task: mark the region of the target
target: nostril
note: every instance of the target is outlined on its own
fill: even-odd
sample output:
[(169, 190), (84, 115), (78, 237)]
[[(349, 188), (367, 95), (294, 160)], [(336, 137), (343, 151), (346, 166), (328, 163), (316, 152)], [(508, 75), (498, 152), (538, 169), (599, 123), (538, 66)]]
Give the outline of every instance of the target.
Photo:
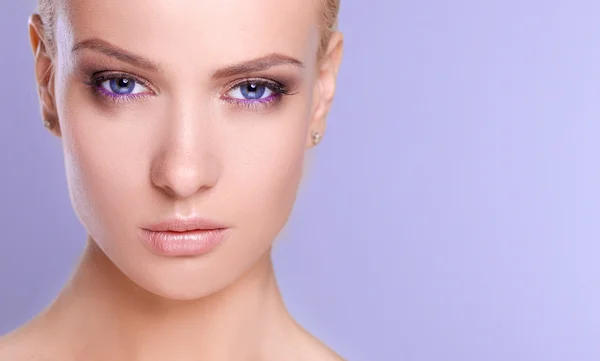
[(188, 158), (186, 162), (175, 159), (164, 161), (156, 162), (151, 172), (152, 184), (168, 196), (176, 198), (186, 198), (211, 188), (215, 185), (219, 177), (219, 168), (215, 166), (215, 162), (207, 160), (193, 162)]

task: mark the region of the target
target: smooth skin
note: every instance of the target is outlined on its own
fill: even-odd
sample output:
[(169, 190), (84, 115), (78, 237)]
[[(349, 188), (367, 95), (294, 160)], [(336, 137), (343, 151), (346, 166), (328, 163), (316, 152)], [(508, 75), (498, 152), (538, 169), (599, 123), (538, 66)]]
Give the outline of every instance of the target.
[[(343, 44), (342, 34), (335, 31), (324, 54), (318, 58), (320, 0), (206, 0), (62, 0), (58, 9), (54, 44), (46, 41), (40, 17), (34, 14), (29, 23), (42, 116), (53, 124), (51, 131), (63, 144), (68, 185), (74, 210), (89, 234), (86, 250), (73, 276), (54, 302), (33, 320), (0, 340), (0, 360), (87, 361), (325, 361), (342, 359), (307, 332), (287, 312), (275, 280), (270, 249), (291, 213), (303, 172), (306, 151), (313, 146), (313, 132), (324, 134), (327, 116), (334, 97)], [(151, 252), (136, 236), (140, 228), (169, 217), (204, 217), (226, 224), (230, 230), (227, 240), (211, 253), (193, 257), (166, 257)], [(240, 100), (239, 83), (247, 79), (283, 83), (290, 94), (259, 101)], [(130, 97), (112, 94), (114, 84), (127, 85), (136, 83)]]

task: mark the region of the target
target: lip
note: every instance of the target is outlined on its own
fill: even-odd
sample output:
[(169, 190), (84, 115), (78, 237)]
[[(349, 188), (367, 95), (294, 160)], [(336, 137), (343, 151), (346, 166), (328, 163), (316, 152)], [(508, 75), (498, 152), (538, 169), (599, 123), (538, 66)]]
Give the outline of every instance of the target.
[(140, 228), (139, 236), (143, 243), (154, 253), (158, 255), (175, 257), (180, 256), (197, 256), (209, 253), (221, 244), (224, 241), (229, 227), (214, 221), (202, 218), (173, 218), (155, 224)]
[(203, 218), (173, 218), (143, 228), (150, 231), (159, 232), (183, 232), (201, 230), (206, 230), (225, 229), (229, 227), (218, 223), (214, 221)]

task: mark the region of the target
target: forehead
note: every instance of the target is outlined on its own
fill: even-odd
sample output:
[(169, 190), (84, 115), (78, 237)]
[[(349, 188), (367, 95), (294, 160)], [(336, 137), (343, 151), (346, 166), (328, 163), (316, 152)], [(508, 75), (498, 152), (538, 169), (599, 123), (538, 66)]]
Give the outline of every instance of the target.
[(179, 68), (194, 65), (219, 66), (225, 63), (233, 63), (275, 52), (308, 60), (316, 51), (319, 41), (318, 23), (321, 0), (100, 0), (63, 0), (58, 10), (58, 39), (68, 45), (91, 38), (100, 38), (117, 46), (147, 57), (158, 63)]

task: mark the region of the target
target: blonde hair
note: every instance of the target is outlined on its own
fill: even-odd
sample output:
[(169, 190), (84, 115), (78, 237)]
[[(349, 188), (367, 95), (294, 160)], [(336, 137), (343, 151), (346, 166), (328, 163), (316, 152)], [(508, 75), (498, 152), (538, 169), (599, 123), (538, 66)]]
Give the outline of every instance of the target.
[[(320, 58), (326, 51), (332, 34), (337, 30), (338, 22), (338, 17), (340, 5), (340, 0), (321, 0), (323, 7), (321, 14), (320, 24), (321, 40), (317, 55)], [(54, 51), (55, 47), (54, 27), (56, 14), (56, 4), (57, 0), (38, 0), (38, 12), (42, 19), (44, 26), (44, 33), (47, 44), (52, 52)]]

